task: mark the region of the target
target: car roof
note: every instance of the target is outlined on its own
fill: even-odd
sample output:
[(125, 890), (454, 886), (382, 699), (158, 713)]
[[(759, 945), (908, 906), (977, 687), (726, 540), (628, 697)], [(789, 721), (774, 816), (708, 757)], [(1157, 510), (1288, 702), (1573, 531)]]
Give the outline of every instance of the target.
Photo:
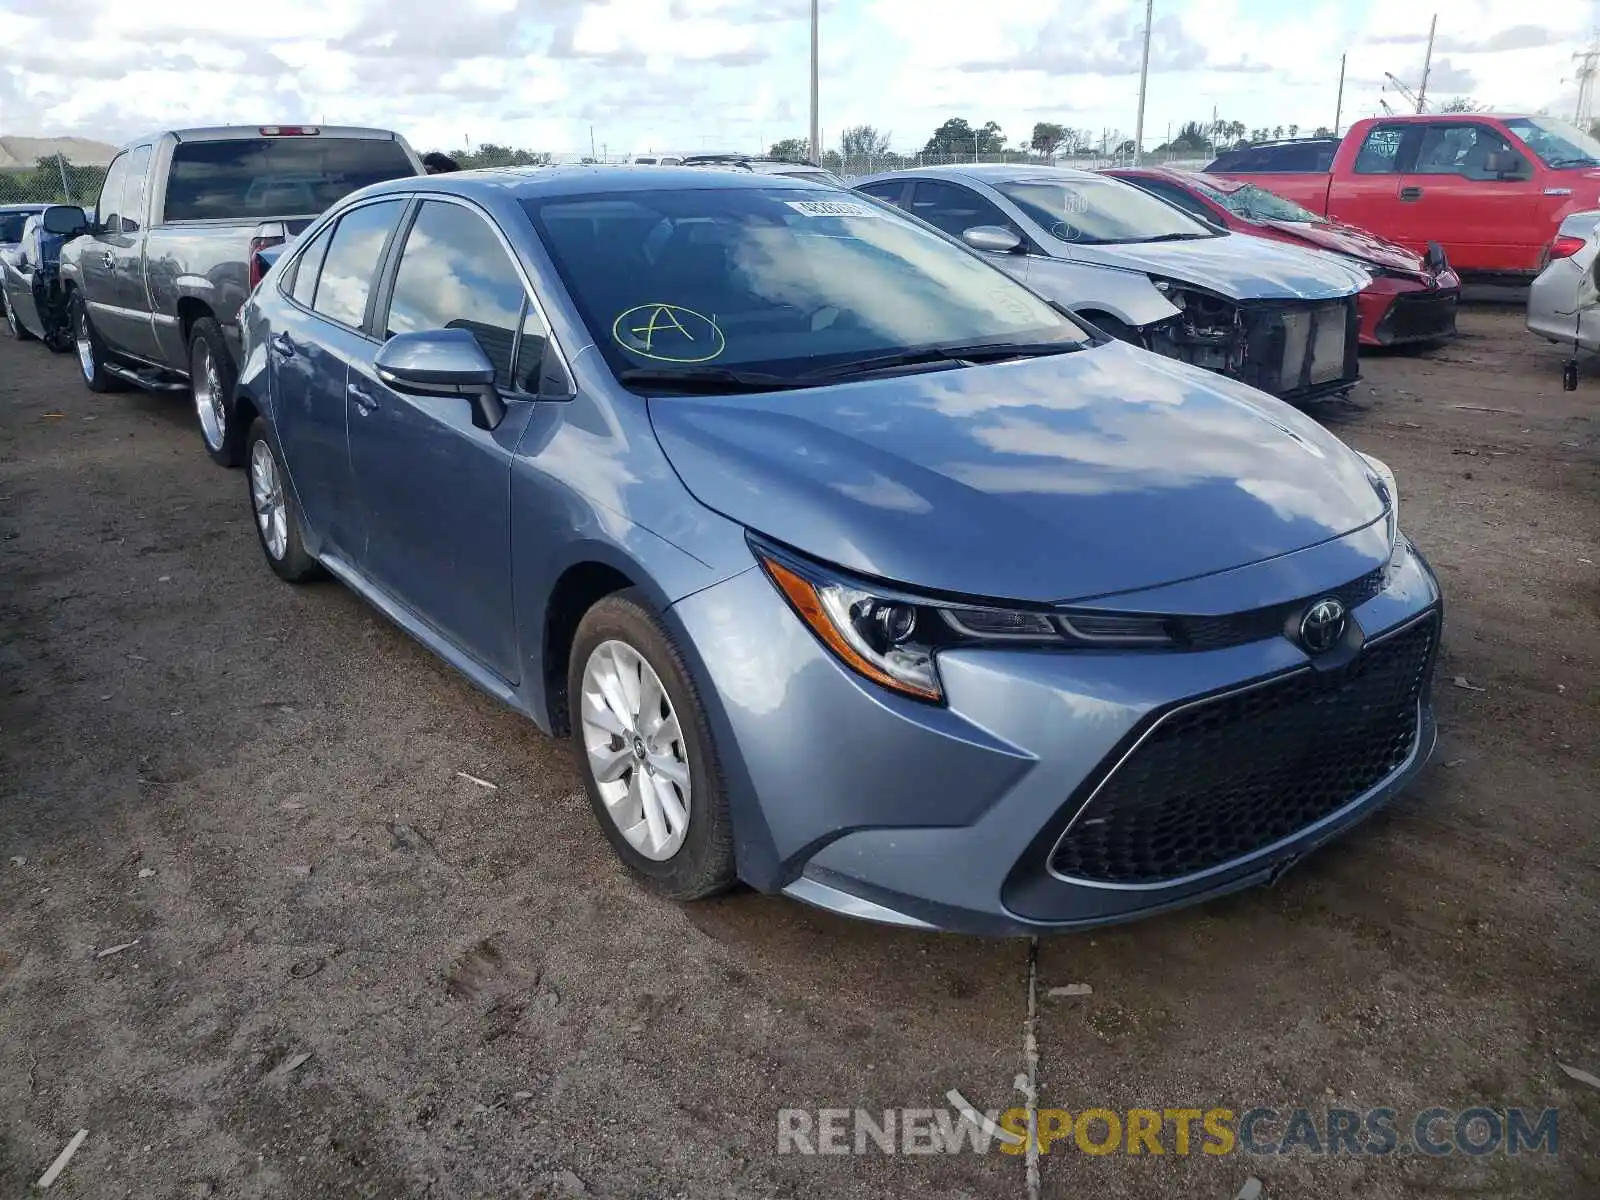
[(639, 166), (627, 164), (496, 168), (400, 178), (371, 186), (362, 194), (368, 196), (393, 192), (438, 192), (486, 199), (509, 194), (515, 201), (555, 196), (611, 194), (625, 196), (647, 191), (788, 188), (814, 191), (818, 186), (815, 181), (778, 174), (759, 174), (741, 169), (721, 170), (706, 166)]
[[(399, 140), (395, 131), (370, 127), (338, 126), (267, 122), (253, 125), (198, 127), (152, 131), (123, 144), (124, 150), (171, 136), (180, 142), (242, 140), (270, 136), (323, 138), (323, 137), (377, 140)], [(262, 135), (261, 130), (266, 128), (313, 128), (319, 131), (314, 135)]]
[[(1027, 164), (983, 164), (979, 163), (932, 167), (915, 167), (892, 173), (951, 179), (968, 178), (990, 184), (998, 182), (1054, 181), (1092, 181), (1099, 177), (1095, 172), (1074, 168)], [(874, 180), (885, 176), (874, 176)]]
[(23, 203), (19, 204), (0, 205), (0, 213), (34, 213), (41, 212), (52, 205), (43, 203)]
[(1200, 171), (1166, 166), (1151, 166), (1153, 167), (1105, 168), (1102, 173), (1116, 177), (1128, 179), (1147, 178), (1163, 178), (1181, 185), (1198, 185), (1227, 195), (1251, 185), (1241, 181)]

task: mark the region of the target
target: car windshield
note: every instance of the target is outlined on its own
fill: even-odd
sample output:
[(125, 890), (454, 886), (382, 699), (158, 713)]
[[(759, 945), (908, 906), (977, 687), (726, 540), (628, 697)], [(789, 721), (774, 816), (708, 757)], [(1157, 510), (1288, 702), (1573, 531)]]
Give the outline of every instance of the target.
[(25, 212), (16, 212), (8, 213), (0, 212), (0, 243), (13, 243), (20, 242), (24, 225), (29, 214)]
[(378, 182), (417, 174), (401, 144), (391, 139), (336, 137), (311, 135), (182, 142), (174, 148), (164, 211), (164, 220), (255, 219), (319, 213), (352, 191)]
[(1320, 221), (1324, 219), (1290, 200), (1252, 184), (1245, 184), (1232, 191), (1223, 191), (1195, 182), (1195, 189), (1238, 216), (1250, 220), (1294, 222), (1301, 223)]
[(890, 209), (863, 198), (842, 198), (834, 188), (709, 187), (558, 197), (523, 202), (567, 289), (612, 370), (759, 372), (780, 382), (869, 359), (946, 346), (1058, 343), (1076, 346), (1087, 334), (1047, 303), (975, 255)]
[(995, 187), (1054, 238), (1076, 244), (1094, 245), (1207, 238), (1221, 235), (1164, 201), (1132, 185), (1108, 178), (1054, 180), (1036, 178), (998, 183)]
[(1546, 117), (1511, 118), (1504, 122), (1507, 129), (1518, 137), (1550, 168), (1583, 167), (1600, 166), (1600, 141), (1564, 122)]

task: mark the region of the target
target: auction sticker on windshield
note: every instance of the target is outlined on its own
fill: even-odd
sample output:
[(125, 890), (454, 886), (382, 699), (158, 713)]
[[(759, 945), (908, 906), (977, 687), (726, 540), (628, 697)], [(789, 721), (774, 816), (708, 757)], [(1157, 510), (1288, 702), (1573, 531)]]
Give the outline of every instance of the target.
[(686, 307), (663, 303), (650, 303), (625, 310), (613, 321), (613, 339), (626, 350), (638, 356), (664, 362), (688, 364), (707, 362), (719, 357), (726, 348), (725, 336), (713, 319)]
[(788, 207), (802, 215), (810, 217), (876, 217), (882, 214), (870, 204), (858, 202), (825, 200), (787, 201)]

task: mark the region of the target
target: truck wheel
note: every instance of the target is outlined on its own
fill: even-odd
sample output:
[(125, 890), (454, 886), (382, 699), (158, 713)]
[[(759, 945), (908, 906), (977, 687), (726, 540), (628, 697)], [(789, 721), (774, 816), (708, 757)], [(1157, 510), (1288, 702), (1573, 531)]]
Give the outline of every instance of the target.
[(242, 464), (246, 430), (237, 429), (232, 417), (236, 372), (219, 323), (211, 317), (203, 317), (194, 322), (189, 339), (189, 361), (191, 388), (204, 444), (209, 455), (219, 465), (231, 468)]
[(33, 336), (19, 321), (4, 291), (0, 289), (0, 308), (3, 308), (9, 332), (12, 338), (21, 341), (31, 340)]
[(106, 370), (108, 356), (103, 344), (94, 328), (81, 292), (73, 291), (69, 309), (72, 332), (82, 375), (89, 391), (100, 394), (123, 390), (124, 382)]

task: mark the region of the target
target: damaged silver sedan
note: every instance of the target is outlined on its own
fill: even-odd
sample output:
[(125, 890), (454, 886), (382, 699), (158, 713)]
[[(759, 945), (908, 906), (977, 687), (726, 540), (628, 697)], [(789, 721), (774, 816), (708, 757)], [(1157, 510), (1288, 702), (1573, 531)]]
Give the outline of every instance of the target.
[(1357, 380), (1358, 320), (1355, 297), (1371, 278), (1360, 266), (1329, 254), (1227, 232), (1119, 180), (1073, 169), (992, 164), (902, 170), (861, 180), (855, 190), (894, 204), (975, 248), (1038, 292), (1125, 341), (1236, 378), (1293, 403), (1345, 391)]

